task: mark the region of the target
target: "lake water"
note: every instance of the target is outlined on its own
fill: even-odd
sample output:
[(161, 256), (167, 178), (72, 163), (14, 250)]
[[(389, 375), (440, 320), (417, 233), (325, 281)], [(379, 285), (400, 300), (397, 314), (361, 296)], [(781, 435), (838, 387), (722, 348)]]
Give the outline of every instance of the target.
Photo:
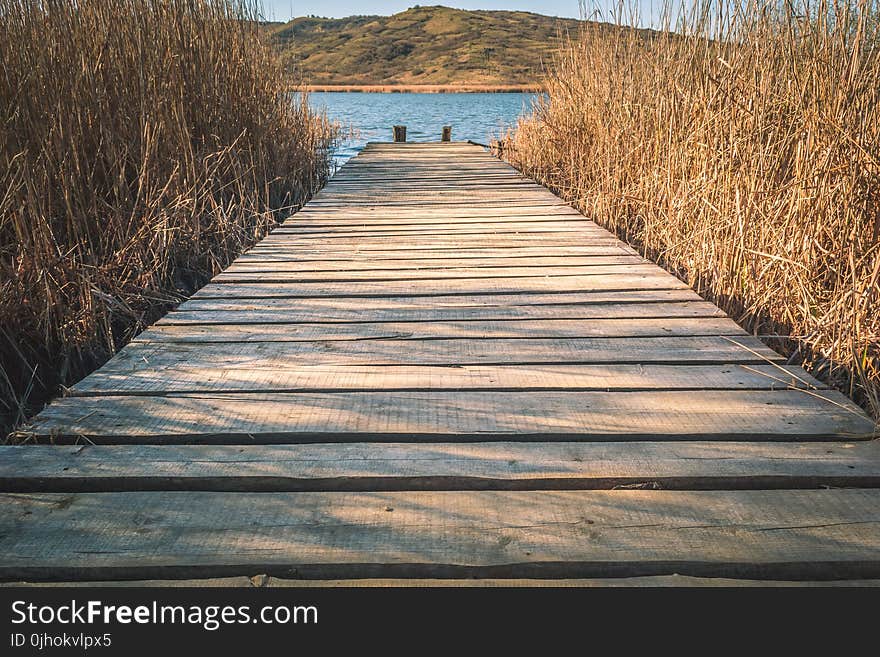
[(340, 165), (358, 153), (368, 141), (392, 141), (392, 125), (406, 125), (408, 141), (439, 141), (443, 125), (452, 125), (452, 139), (456, 141), (471, 140), (486, 144), (514, 125), (519, 116), (530, 111), (537, 94), (525, 93), (368, 93), (312, 92), (308, 98), (311, 106), (319, 110), (325, 110), (330, 118), (339, 122), (345, 130), (352, 130), (341, 142), (334, 155), (335, 164)]

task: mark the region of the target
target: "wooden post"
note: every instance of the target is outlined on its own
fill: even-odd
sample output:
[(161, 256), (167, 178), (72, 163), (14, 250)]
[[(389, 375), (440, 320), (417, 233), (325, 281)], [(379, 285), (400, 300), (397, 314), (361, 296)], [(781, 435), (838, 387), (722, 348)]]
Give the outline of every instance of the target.
[(446, 142), (451, 142), (452, 126), (443, 126), (442, 131), (441, 141)]
[(394, 142), (406, 142), (406, 126), (399, 125), (395, 125), (393, 128), (393, 134)]

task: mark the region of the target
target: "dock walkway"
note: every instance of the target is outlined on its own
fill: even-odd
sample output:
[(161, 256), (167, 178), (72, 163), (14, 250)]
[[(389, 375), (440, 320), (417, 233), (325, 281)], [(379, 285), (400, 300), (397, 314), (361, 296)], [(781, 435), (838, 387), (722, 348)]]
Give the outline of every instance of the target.
[(853, 403), (786, 361), (678, 280), (544, 189), (476, 146), (465, 144), (373, 144), (343, 167), (311, 202), (193, 296), (39, 414), (29, 428), (38, 444), (0, 447), (0, 579), (15, 580), (160, 580), (269, 575), (286, 580), (530, 578), (596, 583), (671, 577), (749, 580), (865, 580), (880, 577), (880, 455), (873, 422)]

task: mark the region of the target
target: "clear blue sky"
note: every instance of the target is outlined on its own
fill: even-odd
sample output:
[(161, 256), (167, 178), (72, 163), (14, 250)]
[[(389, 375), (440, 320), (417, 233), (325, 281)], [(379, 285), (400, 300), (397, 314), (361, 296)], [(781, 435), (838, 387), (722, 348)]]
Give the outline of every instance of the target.
[(381, 2), (374, 0), (262, 0), (265, 17), (270, 20), (286, 21), (295, 16), (315, 15), (325, 17), (343, 17), (353, 15), (389, 15), (403, 11), (416, 4), (427, 5), (441, 5), (464, 9), (520, 10), (550, 15), (579, 18), (579, 0), (394, 0)]

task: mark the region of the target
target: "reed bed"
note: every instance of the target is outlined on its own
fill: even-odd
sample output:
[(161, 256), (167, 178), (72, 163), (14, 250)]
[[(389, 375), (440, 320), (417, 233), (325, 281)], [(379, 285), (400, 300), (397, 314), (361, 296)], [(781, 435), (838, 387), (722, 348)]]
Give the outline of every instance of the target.
[(326, 179), (333, 127), (310, 112), (302, 96), (292, 103), (285, 76), (259, 34), (256, 6), (223, 0), (0, 0), (0, 375), (0, 430), (17, 424), (45, 400), (101, 362), (184, 295), (193, 291), (264, 234), (279, 216), (305, 201)]
[(606, 29), (590, 23), (560, 51), (546, 81), (548, 96), (501, 141), (502, 154), (516, 166), (577, 204), (584, 212), (681, 277), (756, 334), (765, 337), (820, 378), (849, 393), (877, 417), (880, 413), (880, 48), (880, 13), (876, 0), (853, 2), (685, 2), (692, 11), (674, 16), (666, 7), (662, 30)]

